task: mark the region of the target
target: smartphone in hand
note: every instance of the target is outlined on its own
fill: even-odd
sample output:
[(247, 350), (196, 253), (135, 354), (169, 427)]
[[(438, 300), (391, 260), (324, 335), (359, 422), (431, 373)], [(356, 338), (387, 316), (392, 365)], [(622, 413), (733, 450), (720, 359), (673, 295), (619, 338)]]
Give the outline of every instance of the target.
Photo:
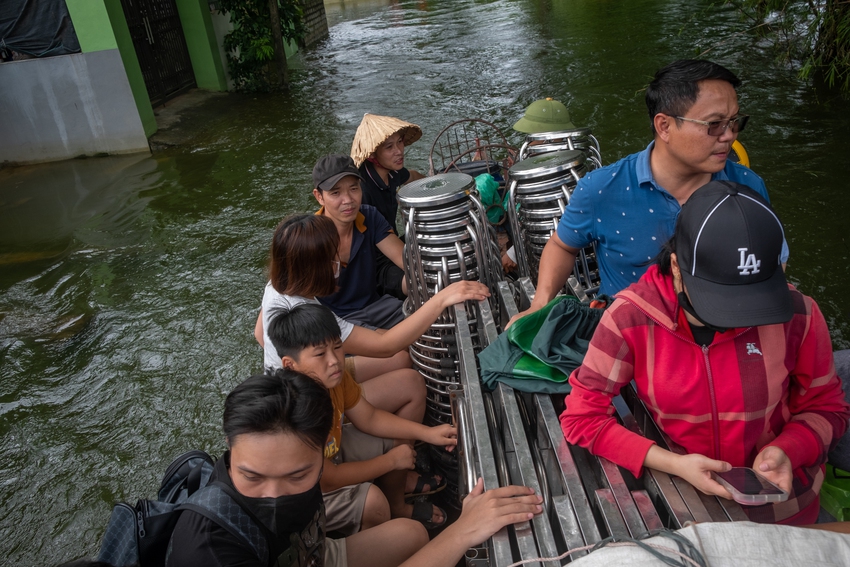
[(759, 505), (767, 503), (786, 501), (790, 497), (788, 493), (756, 472), (752, 468), (742, 467), (734, 467), (726, 472), (712, 472), (712, 478), (725, 487), (732, 495), (735, 501), (743, 505)]

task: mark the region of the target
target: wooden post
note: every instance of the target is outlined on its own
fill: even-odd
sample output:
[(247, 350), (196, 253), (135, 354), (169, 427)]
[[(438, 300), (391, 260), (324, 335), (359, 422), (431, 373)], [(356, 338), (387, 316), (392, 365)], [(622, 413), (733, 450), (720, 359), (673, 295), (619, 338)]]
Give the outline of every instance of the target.
[(288, 90), (289, 87), (287, 63), (284, 48), (278, 6), (278, 0), (268, 0), (270, 15), (270, 20), (278, 80), (277, 88), (281, 90)]

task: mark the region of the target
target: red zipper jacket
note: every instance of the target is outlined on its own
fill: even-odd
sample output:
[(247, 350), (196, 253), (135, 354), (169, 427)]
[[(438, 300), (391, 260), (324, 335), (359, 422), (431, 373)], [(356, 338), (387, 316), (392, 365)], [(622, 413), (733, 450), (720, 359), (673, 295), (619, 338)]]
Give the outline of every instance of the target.
[(590, 343), (584, 362), (570, 377), (572, 389), (560, 421), (566, 439), (616, 463), (639, 477), (646, 454), (653, 442), (618, 425), (610, 400), (634, 378), (639, 397), (644, 401), (659, 427), (686, 451), (729, 462), (733, 466), (751, 466), (760, 451), (771, 444), (785, 451), (793, 466), (793, 488), (788, 502), (744, 508), (753, 522), (815, 523), (819, 509), (818, 493), (823, 480), (823, 467), (829, 450), (847, 429), (850, 407), (844, 400), (840, 378), (835, 374), (831, 342), (825, 321), (815, 301), (790, 286), (794, 304), (794, 317), (785, 324), (729, 329), (704, 348), (696, 344), (683, 310), (679, 307), (671, 276), (663, 276), (654, 264), (639, 281), (622, 291), (602, 319)]

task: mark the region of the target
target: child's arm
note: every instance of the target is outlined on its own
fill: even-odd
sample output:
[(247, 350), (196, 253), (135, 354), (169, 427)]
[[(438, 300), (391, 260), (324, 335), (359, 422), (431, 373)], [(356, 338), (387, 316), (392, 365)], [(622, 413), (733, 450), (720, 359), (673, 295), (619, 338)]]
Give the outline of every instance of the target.
[(356, 325), (344, 343), (344, 349), (347, 354), (386, 358), (409, 346), (427, 330), (447, 307), (468, 300), (480, 301), (490, 295), (489, 290), (481, 282), (461, 281), (449, 285), (434, 296), (407, 318), (382, 334)]
[(413, 469), (415, 465), (415, 451), (409, 446), (405, 444), (400, 444), (383, 455), (369, 460), (336, 464), (330, 459), (325, 459), (324, 468), (320, 484), (323, 492), (328, 492), (343, 487), (370, 481), (394, 470), (400, 470)]
[(263, 318), (263, 311), (261, 307), (255, 326), (254, 332), (254, 336), (257, 341), (261, 347), (264, 347), (264, 338), (262, 316)]
[(451, 447), (457, 444), (457, 433), (456, 428), (448, 424), (431, 427), (402, 418), (373, 406), (362, 396), (360, 401), (353, 407), (346, 411), (346, 415), (358, 429), (373, 436), (391, 439), (420, 440), (434, 445)]

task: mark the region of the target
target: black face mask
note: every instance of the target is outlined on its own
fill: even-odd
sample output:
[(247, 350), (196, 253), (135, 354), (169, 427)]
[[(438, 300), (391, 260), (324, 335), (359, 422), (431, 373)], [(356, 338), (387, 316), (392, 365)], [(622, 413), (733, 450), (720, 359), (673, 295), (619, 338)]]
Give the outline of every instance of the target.
[(677, 293), (678, 304), (688, 313), (710, 330), (720, 334), (725, 333), (728, 329), (716, 327), (704, 321), (696, 312), (690, 300), (684, 291)]
[(316, 483), (311, 489), (299, 494), (287, 495), (274, 498), (254, 498), (241, 495), (245, 502), (246, 506), (267, 529), (279, 537), (292, 533), (301, 533), (316, 516), (317, 511), (323, 507), (322, 493), (318, 479)]

